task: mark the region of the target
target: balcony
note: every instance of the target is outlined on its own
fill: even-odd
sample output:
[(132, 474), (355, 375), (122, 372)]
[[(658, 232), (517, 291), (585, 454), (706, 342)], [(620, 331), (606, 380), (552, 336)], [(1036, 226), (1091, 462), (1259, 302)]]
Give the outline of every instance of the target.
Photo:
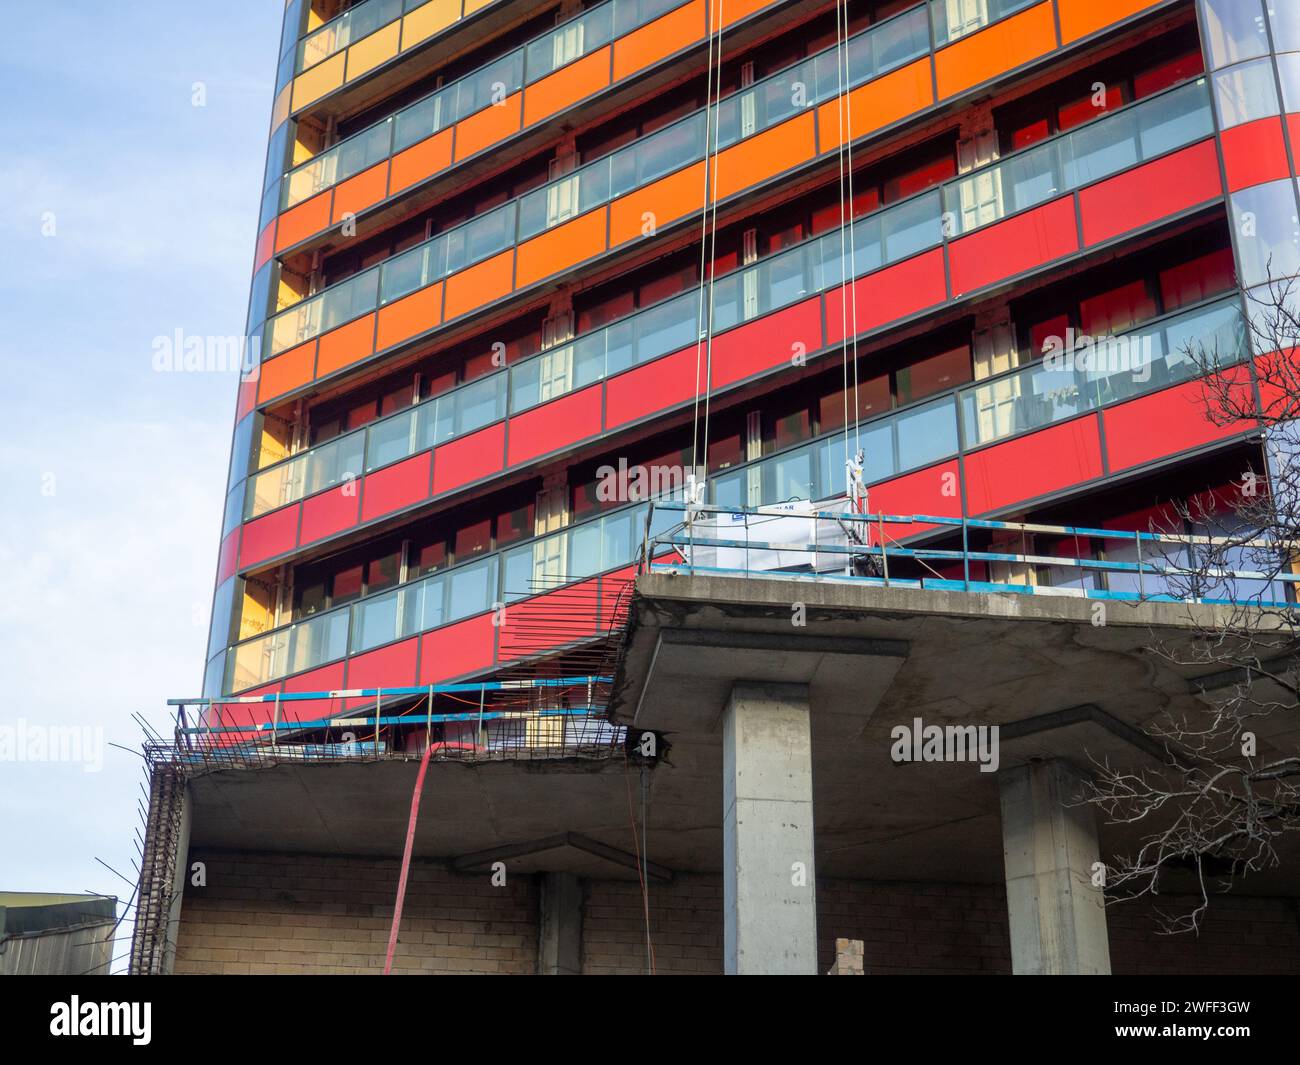
[[(866, 453), (865, 480), (887, 490), (907, 473), (982, 453), (998, 464), (997, 448), (1098, 411), (1125, 410), (1131, 403), (1196, 380), (1200, 368), (1185, 352), (1192, 340), (1217, 353), (1218, 363), (1227, 372), (1248, 357), (1246, 328), (1239, 298), (1233, 295), (1153, 320), (1094, 349), (1095, 366), (1041, 361), (864, 422), (857, 430), (843, 430), (715, 475), (709, 482), (709, 503), (723, 507), (755, 507), (795, 499), (824, 500), (843, 495), (845, 458), (860, 446)], [(246, 690), (475, 618), (556, 587), (587, 580), (631, 566), (644, 539), (649, 502), (638, 502), (532, 541), (490, 554), (396, 588), (291, 624), (233, 646), (229, 654), (225, 694)], [(1183, 418), (1202, 418), (1202, 413), (1184, 403)]]
[[(1107, 179), (1162, 160), (1180, 161), (1179, 152), (1211, 135), (1212, 127), (1206, 83), (1200, 78), (1151, 97), (938, 187), (858, 219), (844, 236), (833, 230), (717, 280), (713, 288), (713, 330), (719, 351), (713, 388), (730, 383), (722, 349), (749, 349), (745, 329), (764, 330), (753, 342), (765, 362), (746, 361), (732, 376), (740, 378), (788, 366), (787, 334), (800, 334), (809, 356), (838, 344), (845, 285), (867, 286), (902, 272), (911, 299), (939, 307), (958, 294), (958, 280), (986, 267), (979, 248), (967, 256), (964, 243), (1024, 218), (1033, 219), (1079, 189), (1103, 189)], [(581, 403), (605, 382), (604, 400), (596, 399), (597, 432), (672, 409), (642, 397), (662, 395), (664, 379), (676, 382), (684, 402), (691, 396), (692, 367), (677, 364), (683, 356), (692, 364), (701, 330), (699, 293), (687, 292), (252, 474), (239, 512), (246, 522), (458, 440), (483, 440), (485, 430), (510, 418), (513, 451), (497, 470), (570, 445), (589, 435), (565, 405)], [(890, 320), (889, 310), (907, 311), (909, 304), (894, 302), (882, 313), (869, 289), (862, 293), (864, 335)], [(524, 426), (533, 421), (557, 426), (553, 440), (526, 451)], [(951, 434), (918, 426), (912, 435), (919, 446)], [(936, 251), (947, 245), (952, 277), (946, 278)], [(1078, 228), (1073, 211), (1058, 225), (1072, 235)], [(1036, 267), (1053, 258), (1054, 242), (1047, 240)], [(419, 498), (430, 497), (427, 476)], [(619, 394), (636, 406), (620, 406)], [(1181, 205), (1170, 198), (1171, 214)]]
[[(256, 401), (265, 404), (461, 318), (645, 238), (645, 214), (653, 216), (652, 234), (701, 210), (706, 114), (704, 110), (304, 300), (267, 322), (268, 349)], [(840, 129), (835, 49), (794, 66), (721, 103), (713, 111), (718, 150), (715, 194), (724, 201), (750, 193), (774, 177), (838, 150)], [(933, 105), (929, 9), (920, 6), (873, 27), (852, 39), (849, 52), (854, 95), (866, 89), (889, 96), (891, 111), (872, 110), (870, 97), (856, 101), (852, 133), (856, 137)], [(1093, 169), (1083, 146), (1064, 179), (1079, 181), (1104, 172), (1105, 158)], [(992, 216), (958, 204), (962, 231), (987, 224)], [(1017, 187), (1000, 202), (1030, 203), (1036, 190)], [(791, 82), (804, 86), (811, 98), (808, 107), (792, 104)], [(1138, 151), (1141, 159), (1157, 149), (1158, 131)], [(1030, 15), (1051, 5), (1041, 4), (1011, 16), (1010, 21)], [(981, 38), (978, 31), (960, 42), (965, 46)], [(979, 209), (992, 195), (977, 191)]]

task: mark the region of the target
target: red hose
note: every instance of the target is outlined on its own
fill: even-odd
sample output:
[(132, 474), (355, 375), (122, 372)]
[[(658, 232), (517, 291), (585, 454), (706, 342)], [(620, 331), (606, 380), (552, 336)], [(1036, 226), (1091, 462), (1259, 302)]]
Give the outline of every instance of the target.
[(390, 975), (392, 966), (406, 890), (421, 795), (433, 745), (429, 743), (422, 757), (413, 793), (404, 852), (395, 904), (395, 908), (387, 950), (384, 975)]

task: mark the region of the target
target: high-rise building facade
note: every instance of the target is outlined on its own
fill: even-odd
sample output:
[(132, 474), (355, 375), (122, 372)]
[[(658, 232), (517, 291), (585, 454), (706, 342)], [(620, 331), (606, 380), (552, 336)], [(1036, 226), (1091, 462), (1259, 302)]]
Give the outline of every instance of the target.
[[(1147, 730), (1162, 712), (1198, 713), (1237, 677), (1150, 654), (1153, 631), (1186, 641), (1193, 593), (1133, 604), (1161, 587), (1136, 531), (1218, 532), (1278, 462), (1262, 412), (1281, 397), (1250, 325), (1291, 313), (1286, 280), (1300, 275), (1300, 0), (560, 0), (291, 0), (286, 4), (248, 318), (257, 363), (240, 380), (201, 714), (145, 747), (152, 777), (131, 968), (141, 972), (481, 971), (486, 972), (1284, 972), (1299, 966), (1294, 876), (1258, 877), (1195, 937), (1165, 937), (1120, 909), (1097, 867), (1141, 843), (1132, 823), (1094, 819), (1072, 800), (1101, 757), (1141, 768), (1162, 752)], [(743, 581), (658, 561), (662, 514), (685, 497), (721, 553), (755, 521), (812, 519), (812, 531), (886, 514), (843, 555), (796, 564), (784, 534), (744, 552)], [(893, 756), (895, 725), (921, 750), (922, 717), (1003, 738), (987, 761)], [(1101, 631), (1093, 606), (1128, 598)], [(1240, 416), (1210, 416), (1216, 394)]]
[[(872, 511), (1138, 529), (1171, 502), (1203, 497), (1264, 466), (1256, 426), (1207, 420), (1187, 343), (1214, 344), (1229, 362), (1243, 354), (1246, 290), (1300, 270), (1295, 177), (1300, 148), (1300, 6), (1283, 0), (877, 0), (834, 4), (783, 0), (613, 0), (522, 4), (511, 0), (289, 0), (285, 13), (248, 320), (261, 363), (240, 382), (204, 697), (423, 685), (488, 678), (537, 645), (512, 646), (509, 608), (581, 583), (591, 613), (556, 626), (557, 644), (600, 633), (645, 533), (645, 470), (695, 474), (709, 503), (739, 507), (846, 495), (845, 463), (859, 448)], [(1013, 562), (990, 579), (1052, 580)], [(1047, 555), (1066, 546), (1043, 536), (1034, 549)]]

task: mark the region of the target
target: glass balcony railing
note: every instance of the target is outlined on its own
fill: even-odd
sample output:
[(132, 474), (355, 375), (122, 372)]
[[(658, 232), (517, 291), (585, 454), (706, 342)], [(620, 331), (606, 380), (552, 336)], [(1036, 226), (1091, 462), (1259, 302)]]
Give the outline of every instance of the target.
[(1032, 6), (1041, 0), (931, 0), (931, 15), (936, 45), (941, 47), (979, 30), (994, 22)]
[(296, 66), (298, 73), (306, 70), (398, 19), (408, 10), (418, 7), (425, 0), (363, 0), (302, 38), (298, 44)]
[(395, 588), (293, 623), (236, 645), (228, 657), (226, 691), (243, 690), (471, 617), (569, 582), (631, 564), (642, 542), (649, 506), (643, 503), (605, 514), (527, 543), (460, 564)]
[[(705, 157), (706, 116), (703, 109), (571, 173), (308, 298), (270, 320), (270, 356), (307, 341), (348, 318), (358, 316), (486, 258)], [(837, 95), (834, 48), (770, 77), (716, 105), (721, 147), (781, 123), (797, 111)], [(926, 53), (929, 47), (924, 8), (915, 8), (861, 33), (849, 44), (851, 84), (859, 84)], [(790, 102), (792, 81), (803, 83), (809, 99), (797, 109)]]
[[(855, 223), (852, 265), (859, 275), (941, 242), (945, 229), (959, 236), (1213, 133), (1208, 89), (1203, 77), (1100, 117), (1068, 133), (1019, 152), (943, 186), (942, 190), (899, 203)], [(703, 157), (705, 126), (701, 111), (557, 181), (474, 219), (329, 288), (271, 320), (271, 356), (509, 248), (527, 238)], [(889, 29), (907, 18), (899, 16), (867, 33)]]
[(504, 374), (492, 374), (355, 431), (267, 468), (249, 478), (245, 499), (245, 521), (414, 454), (502, 419), (505, 415), (506, 383)]
[[(793, 499), (829, 500), (845, 492), (845, 464), (849, 447), (864, 449), (866, 483), (877, 483), (978, 447), (1192, 379), (1201, 367), (1187, 352), (1190, 345), (1211, 354), (1216, 365), (1229, 366), (1248, 356), (1246, 325), (1237, 296), (1230, 296), (1148, 322), (1126, 334), (1075, 351), (1074, 360), (1044, 361), (869, 420), (847, 438), (844, 430), (709, 477), (709, 503), (738, 508), (775, 504)], [(543, 591), (631, 564), (642, 541), (649, 502), (637, 502), (546, 536), (496, 552), (242, 642), (228, 656), (227, 692), (249, 688), (481, 613)], [(656, 510), (656, 522), (670, 522), (671, 513)]]
[(280, 209), (285, 210), (401, 151), (510, 95), (683, 4), (686, 0), (609, 0), (595, 7), (386, 118), (336, 144), (288, 173), (282, 187)]
[(1198, 362), (1188, 354), (1189, 344), (1196, 343), (1220, 365), (1230, 365), (1243, 359), (1247, 352), (1247, 332), (1239, 301), (1234, 297), (1161, 319), (1116, 337), (1092, 338), (1070, 349), (1048, 354), (1042, 361), (959, 392), (964, 444), (967, 449), (1038, 429), (1092, 410), (1194, 378), (1199, 372)]
[[(323, 448), (305, 452), (250, 478), (244, 513), (247, 520), (332, 485), (362, 470), (393, 462), (514, 413), (521, 412), (696, 343), (700, 331), (698, 294), (690, 291), (526, 359), (517, 364), (354, 433), (355, 442), (342, 437)], [(855, 220), (843, 243), (837, 229), (718, 279), (713, 288), (714, 332), (735, 327), (942, 244), (945, 222), (966, 196), (965, 187), (980, 171)], [(1045, 144), (1054, 160), (1088, 158), (1087, 181), (1115, 172), (1131, 150), (1138, 161), (1153, 154), (1152, 144), (1168, 151), (1208, 135), (1208, 92), (1203, 79), (1166, 91)], [(989, 224), (1028, 205), (1015, 196), (990, 199), (985, 212)], [(987, 169), (1017, 165), (1018, 154)], [(1065, 143), (1078, 140), (1088, 146), (1081, 154)], [(1069, 172), (1072, 182), (1086, 171), (1076, 164)], [(339, 295), (340, 303), (357, 299), (353, 292)], [(1038, 154), (1041, 144), (1020, 154)], [(421, 254), (435, 254), (430, 243)], [(1110, 158), (1103, 167), (1098, 154)]]
[(964, 233), (1112, 175), (1213, 133), (1213, 121), (1208, 90), (1204, 78), (1126, 107), (1051, 140), (1029, 148), (945, 186), (945, 206), (959, 233)]

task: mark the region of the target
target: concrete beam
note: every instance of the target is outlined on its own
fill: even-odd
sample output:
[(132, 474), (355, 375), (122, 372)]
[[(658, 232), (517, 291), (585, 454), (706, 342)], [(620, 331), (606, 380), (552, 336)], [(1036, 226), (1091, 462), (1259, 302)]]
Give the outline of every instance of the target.
[(999, 773), (1006, 884), (1013, 973), (1037, 975), (1091, 975), (1111, 973), (1103, 891), (1093, 884), (1093, 867), (1099, 860), (1099, 845), (1093, 808), (1076, 802), (1086, 781), (1074, 768), (1059, 760), (1034, 762)]
[(543, 975), (581, 975), (581, 945), (583, 888), (579, 877), (566, 873), (546, 873), (541, 876), (538, 974)]
[(816, 974), (816, 921), (810, 711), (806, 684), (735, 684), (723, 715), (724, 967), (727, 974)]

